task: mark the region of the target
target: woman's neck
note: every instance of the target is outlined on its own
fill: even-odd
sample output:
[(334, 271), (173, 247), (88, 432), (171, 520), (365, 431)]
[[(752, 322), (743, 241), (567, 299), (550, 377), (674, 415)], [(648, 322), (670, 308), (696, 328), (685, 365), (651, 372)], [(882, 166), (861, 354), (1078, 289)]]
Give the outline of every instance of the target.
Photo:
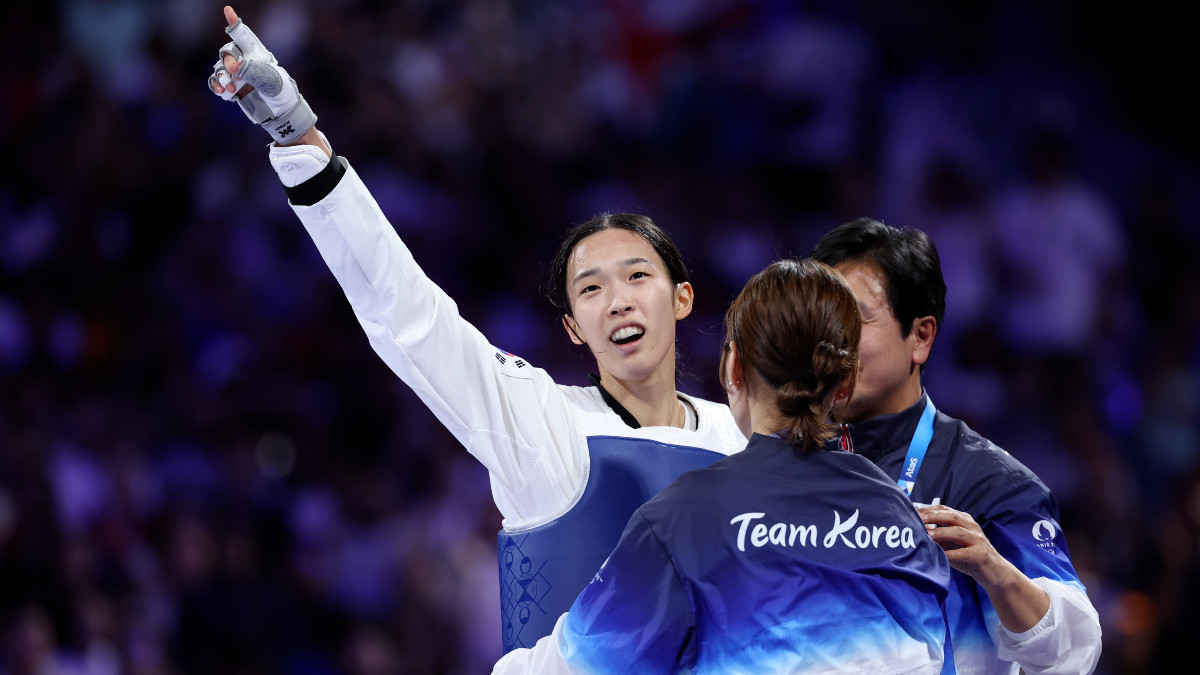
[[(795, 420), (780, 412), (775, 397), (775, 393), (772, 389), (768, 397), (759, 397), (751, 396), (748, 402), (750, 407), (750, 422), (753, 433), (768, 436), (791, 428)], [(824, 405), (824, 419), (828, 419), (829, 409), (833, 400), (833, 394), (831, 393)]]
[(671, 426), (683, 428), (686, 421), (686, 412), (678, 398), (673, 373), (668, 377), (657, 375), (643, 381), (620, 380), (608, 373), (601, 371), (601, 383), (605, 390), (635, 418), (641, 426)]
[(761, 435), (768, 436), (791, 427), (791, 420), (780, 413), (774, 401), (765, 401), (750, 399), (750, 412), (752, 432)]

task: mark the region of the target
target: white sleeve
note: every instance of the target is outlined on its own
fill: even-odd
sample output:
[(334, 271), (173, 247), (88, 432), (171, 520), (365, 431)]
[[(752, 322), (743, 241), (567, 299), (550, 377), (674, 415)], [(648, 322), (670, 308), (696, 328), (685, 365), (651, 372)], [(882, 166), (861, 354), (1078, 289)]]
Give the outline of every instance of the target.
[(292, 206), (346, 295), (374, 350), (421, 399), (450, 431), (490, 472), (493, 495), (508, 527), (519, 526), (560, 511), (574, 497), (583, 479), (584, 463), (566, 396), (545, 372), (496, 349), (476, 328), (460, 317), (455, 302), (424, 274), (352, 167), (348, 166), (340, 181), (328, 195), (312, 206)]
[(563, 613), (558, 619), (550, 635), (540, 639), (530, 648), (514, 649), (500, 659), (493, 668), (492, 675), (578, 675), (579, 671), (571, 667), (565, 660), (559, 648), (560, 638), (567, 614)]
[(1040, 622), (1027, 631), (1020, 633), (1010, 632), (996, 621), (994, 626), (989, 626), (998, 648), (998, 656), (1003, 660), (1016, 662), (1028, 674), (1091, 674), (1097, 666), (1101, 650), (1101, 629), (1097, 612), (1083, 590), (1063, 583), (1040, 577), (1031, 580), (1048, 593), (1050, 600), (1050, 608)]

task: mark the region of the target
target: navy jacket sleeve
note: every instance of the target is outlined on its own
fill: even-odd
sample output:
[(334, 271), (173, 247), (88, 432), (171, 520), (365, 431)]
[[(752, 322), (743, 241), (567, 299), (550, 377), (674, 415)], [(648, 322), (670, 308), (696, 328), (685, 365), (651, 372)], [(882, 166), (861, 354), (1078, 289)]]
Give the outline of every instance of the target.
[(614, 551), (571, 608), (564, 625), (562, 650), (565, 660), (589, 672), (604, 673), (674, 673), (681, 667), (680, 660), (694, 659), (693, 639), (695, 622), (694, 611), (667, 552), (639, 511), (634, 514)]
[(1030, 578), (1043, 577), (1084, 590), (1073, 566), (1065, 537), (1060, 526), (1058, 506), (1048, 488), (1030, 471), (1013, 460), (1012, 467), (997, 459), (1000, 468), (987, 476), (992, 484), (969, 492), (978, 499), (958, 507), (976, 517), (991, 542), (1000, 554)]

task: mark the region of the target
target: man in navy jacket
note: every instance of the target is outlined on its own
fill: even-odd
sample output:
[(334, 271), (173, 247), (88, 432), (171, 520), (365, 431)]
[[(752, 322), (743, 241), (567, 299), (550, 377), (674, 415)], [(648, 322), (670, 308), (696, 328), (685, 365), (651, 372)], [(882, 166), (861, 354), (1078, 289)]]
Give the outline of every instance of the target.
[(954, 586), (947, 602), (955, 664), (960, 673), (1089, 673), (1096, 667), (1102, 643), (1099, 620), (1073, 567), (1052, 493), (1027, 467), (958, 420), (937, 412), (920, 379), (943, 319), (946, 289), (936, 248), (926, 233), (911, 228), (897, 229), (866, 217), (843, 225), (826, 234), (815, 247), (811, 257), (836, 267), (846, 278), (859, 301), (864, 323), (860, 352), (862, 366), (854, 396), (835, 414), (848, 424), (855, 451), (871, 459), (910, 495), (927, 524), (938, 526), (929, 534), (943, 547), (954, 570)]

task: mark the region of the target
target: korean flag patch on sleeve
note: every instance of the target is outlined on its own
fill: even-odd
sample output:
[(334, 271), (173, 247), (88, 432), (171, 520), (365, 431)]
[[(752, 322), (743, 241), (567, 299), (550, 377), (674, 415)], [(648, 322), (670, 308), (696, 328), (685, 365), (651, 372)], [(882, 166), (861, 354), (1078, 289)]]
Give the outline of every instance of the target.
[(515, 377), (519, 377), (529, 379), (531, 376), (532, 367), (524, 359), (504, 350), (496, 349), (494, 357), (501, 367), (502, 372), (507, 375)]

